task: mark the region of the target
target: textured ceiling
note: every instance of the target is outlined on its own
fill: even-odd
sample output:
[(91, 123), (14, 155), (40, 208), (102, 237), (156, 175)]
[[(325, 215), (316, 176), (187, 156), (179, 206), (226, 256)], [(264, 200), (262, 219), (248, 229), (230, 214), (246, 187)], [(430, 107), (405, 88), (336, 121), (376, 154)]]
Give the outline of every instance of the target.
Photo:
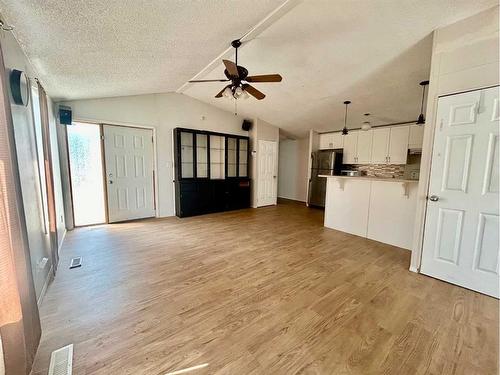
[[(421, 97), (420, 81), (429, 78), (430, 62), (432, 43), (431, 32), (435, 29), (469, 16), (496, 5), (496, 0), (356, 0), (337, 0), (333, 1), (307, 0), (300, 3), (265, 30), (245, 43), (239, 54), (239, 65), (245, 66), (251, 74), (282, 73), (284, 82), (271, 84), (254, 84), (268, 96), (260, 102), (252, 98), (238, 101), (238, 112), (249, 117), (258, 117), (282, 128), (285, 132), (294, 136), (302, 136), (311, 128), (321, 131), (338, 130), (342, 128), (344, 112), (343, 100), (351, 100), (349, 125), (358, 128), (365, 119), (363, 115), (367, 111), (373, 114), (371, 121), (373, 125), (414, 120), (418, 117)], [(234, 103), (225, 98), (217, 99), (212, 98), (223, 85), (211, 84), (188, 84), (179, 90), (186, 94), (230, 111), (234, 109)], [(221, 64), (213, 64), (206, 74), (201, 74), (197, 78), (214, 78), (223, 77)]]
[(222, 56), (233, 58), (232, 52), (226, 53), (229, 42), (253, 29), (240, 51), (239, 62), (253, 74), (282, 73), (284, 81), (276, 84), (254, 84), (268, 96), (261, 102), (252, 98), (238, 103), (238, 112), (249, 117), (257, 117), (280, 127), (288, 134), (301, 137), (311, 128), (321, 131), (336, 130), (343, 126), (343, 100), (352, 100), (349, 125), (359, 128), (365, 112), (372, 113), (372, 125), (412, 120), (418, 116), (421, 91), (418, 82), (429, 77), (432, 31), (496, 5), (498, 0), (195, 0), (0, 0), (0, 10), (7, 20), (15, 26), (15, 34), (50, 95), (56, 99), (78, 99), (177, 91), (230, 111), (234, 109), (233, 101), (212, 98), (221, 88), (221, 84), (185, 84), (191, 78), (223, 78), (223, 68), (219, 61)]
[(285, 0), (251, 0), (251, 7), (248, 0), (42, 0), (0, 0), (0, 10), (8, 22), (15, 26), (15, 34), (34, 66), (49, 95), (57, 99), (91, 98), (175, 91), (228, 47), (230, 41), (244, 34), (276, 8)]

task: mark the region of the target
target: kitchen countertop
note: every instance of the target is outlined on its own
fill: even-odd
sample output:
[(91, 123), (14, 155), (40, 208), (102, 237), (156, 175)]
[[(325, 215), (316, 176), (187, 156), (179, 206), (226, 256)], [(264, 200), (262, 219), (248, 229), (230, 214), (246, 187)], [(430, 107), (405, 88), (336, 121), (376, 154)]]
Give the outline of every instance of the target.
[(346, 179), (357, 179), (364, 180), (385, 181), (389, 182), (410, 183), (417, 183), (420, 181), (418, 180), (411, 179), (397, 178), (379, 177), (369, 176), (354, 176), (332, 175), (319, 175), (319, 177), (329, 178)]

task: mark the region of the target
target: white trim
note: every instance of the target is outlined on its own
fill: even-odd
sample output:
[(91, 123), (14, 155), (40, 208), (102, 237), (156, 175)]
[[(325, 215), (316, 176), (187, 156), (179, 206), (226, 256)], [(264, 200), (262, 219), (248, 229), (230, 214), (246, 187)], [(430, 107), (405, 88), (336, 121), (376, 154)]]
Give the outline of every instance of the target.
[(37, 305), (40, 306), (45, 296), (48, 286), (53, 279), (54, 275), (53, 274), (53, 265), (51, 265), (44, 284), (41, 291), (37, 301)]
[(294, 201), (304, 203), (306, 203), (306, 201), (304, 200), (293, 198), (285, 196), (281, 196), (283, 195), (277, 197), (280, 198)]

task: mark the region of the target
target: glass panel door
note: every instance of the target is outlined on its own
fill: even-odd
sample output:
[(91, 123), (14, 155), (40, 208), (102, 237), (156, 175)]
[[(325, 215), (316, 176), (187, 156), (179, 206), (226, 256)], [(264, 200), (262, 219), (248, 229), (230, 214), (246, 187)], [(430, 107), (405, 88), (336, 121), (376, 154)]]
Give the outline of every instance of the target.
[(246, 139), (239, 139), (239, 169), (238, 176), (241, 177), (247, 177), (248, 175), (248, 140)]
[(98, 224), (106, 222), (104, 189), (102, 155), (100, 127), (96, 124), (85, 124), (76, 123), (67, 127), (68, 147), (73, 208), (74, 220), (75, 226), (80, 226)]
[(222, 136), (210, 135), (210, 179), (225, 179), (225, 138)]
[(239, 141), (235, 138), (229, 137), (227, 139), (227, 177), (236, 177), (237, 175), (237, 141)]
[(208, 135), (204, 134), (196, 134), (196, 163), (197, 178), (208, 178)]
[(194, 160), (193, 156), (194, 152), (193, 141), (193, 133), (187, 132), (181, 132), (181, 141), (180, 139), (181, 147), (181, 178), (194, 178)]

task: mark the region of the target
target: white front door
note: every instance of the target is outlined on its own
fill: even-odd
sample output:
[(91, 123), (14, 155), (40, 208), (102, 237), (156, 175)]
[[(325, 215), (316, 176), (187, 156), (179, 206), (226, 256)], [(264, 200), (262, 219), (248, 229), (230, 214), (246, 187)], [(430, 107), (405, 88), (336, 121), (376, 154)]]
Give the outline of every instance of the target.
[(259, 140), (258, 159), (258, 172), (259, 176), (258, 187), (258, 206), (274, 205), (277, 204), (277, 154), (278, 156), (277, 142)]
[(153, 158), (153, 131), (148, 129), (119, 126), (105, 125), (103, 126), (108, 206), (108, 222), (115, 222), (156, 216), (155, 215), (153, 172), (154, 167)]
[(439, 98), (438, 105), (429, 191), (425, 228), (421, 269), (422, 273), (498, 298), (499, 294), (499, 107), (499, 88), (492, 88)]

